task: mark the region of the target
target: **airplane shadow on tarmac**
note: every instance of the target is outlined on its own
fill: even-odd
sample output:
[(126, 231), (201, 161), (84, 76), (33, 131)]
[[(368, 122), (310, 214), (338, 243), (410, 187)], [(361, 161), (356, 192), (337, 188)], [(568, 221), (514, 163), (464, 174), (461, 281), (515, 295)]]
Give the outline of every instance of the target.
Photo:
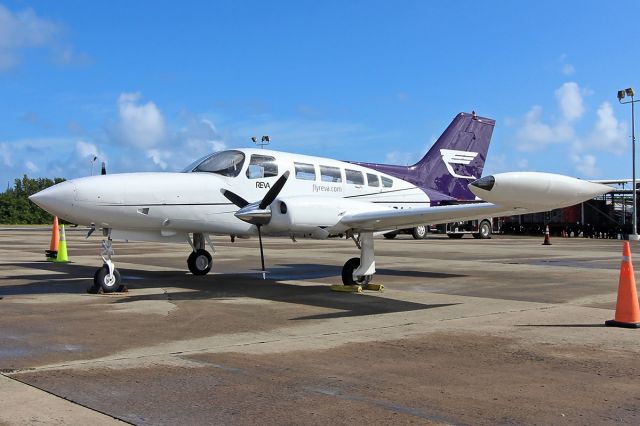
[[(304, 280), (339, 276), (341, 268), (333, 266), (304, 264), (274, 266), (270, 268), (266, 280), (262, 280), (259, 272), (239, 273), (229, 274), (225, 273), (211, 274), (207, 276), (193, 276), (187, 272), (177, 271), (147, 271), (119, 268), (124, 282), (129, 288), (127, 295), (118, 297), (112, 303), (127, 303), (149, 300), (157, 300), (158, 294), (136, 294), (135, 290), (171, 287), (172, 291), (166, 294), (171, 301), (212, 299), (227, 300), (240, 297), (244, 297), (311, 306), (337, 310), (333, 312), (294, 318), (291, 320), (323, 319), (360, 316), (429, 309), (450, 306), (456, 304), (426, 304), (380, 297), (370, 294), (352, 294), (331, 292), (328, 284), (308, 285), (289, 284), (278, 280)], [(27, 280), (26, 284), (0, 286), (0, 296), (15, 295), (28, 295), (66, 293), (71, 294), (83, 294), (92, 283), (92, 278), (96, 268), (81, 265), (55, 264), (44, 262), (19, 263), (13, 266), (44, 270), (52, 273), (19, 276), (21, 280)], [(460, 276), (461, 275), (411, 271), (400, 271), (384, 269), (377, 272), (382, 275), (408, 276), (441, 279)], [(294, 271), (301, 272), (299, 276)], [(184, 288), (184, 291), (174, 290)]]

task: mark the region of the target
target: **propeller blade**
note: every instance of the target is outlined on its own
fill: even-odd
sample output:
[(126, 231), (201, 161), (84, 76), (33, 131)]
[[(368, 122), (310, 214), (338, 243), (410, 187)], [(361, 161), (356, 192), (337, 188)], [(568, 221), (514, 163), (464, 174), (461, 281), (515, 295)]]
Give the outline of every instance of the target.
[(242, 208), (248, 205), (250, 203), (238, 195), (230, 191), (225, 189), (221, 189), (221, 192), (223, 196), (224, 196), (230, 201), (237, 206), (237, 207)]
[(257, 225), (258, 234), (259, 240), (260, 251), (263, 280), (266, 279), (266, 274), (264, 256), (262, 239), (261, 234), (261, 225)]
[(285, 184), (289, 176), (289, 171), (286, 171), (276, 182), (267, 193), (259, 205), (259, 209), (263, 210), (273, 202), (280, 192)]

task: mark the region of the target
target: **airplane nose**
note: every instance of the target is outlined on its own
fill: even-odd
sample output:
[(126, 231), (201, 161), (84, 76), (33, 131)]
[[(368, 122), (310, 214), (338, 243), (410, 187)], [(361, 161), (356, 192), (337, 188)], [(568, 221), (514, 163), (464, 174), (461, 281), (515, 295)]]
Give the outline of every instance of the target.
[(29, 199), (37, 205), (53, 215), (64, 217), (67, 212), (73, 207), (72, 205), (75, 195), (75, 186), (69, 180), (50, 187), (30, 196)]

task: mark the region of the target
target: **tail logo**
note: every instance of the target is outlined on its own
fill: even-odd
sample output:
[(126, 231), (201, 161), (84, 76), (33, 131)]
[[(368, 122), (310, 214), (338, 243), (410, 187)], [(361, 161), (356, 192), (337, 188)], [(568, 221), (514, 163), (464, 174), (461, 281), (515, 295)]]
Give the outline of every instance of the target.
[(462, 151), (458, 150), (440, 149), (441, 156), (444, 163), (447, 169), (451, 175), (457, 178), (470, 179), (478, 179), (473, 176), (466, 176), (460, 175), (455, 172), (453, 168), (453, 164), (469, 165), (475, 158), (479, 154), (476, 152)]

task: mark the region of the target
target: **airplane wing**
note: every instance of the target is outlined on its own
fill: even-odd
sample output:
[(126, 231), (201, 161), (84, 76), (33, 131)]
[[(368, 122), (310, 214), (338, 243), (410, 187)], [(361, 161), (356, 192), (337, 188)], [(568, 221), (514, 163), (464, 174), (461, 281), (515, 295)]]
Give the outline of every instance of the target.
[(600, 184), (555, 174), (528, 172), (515, 172), (487, 176), (471, 183), (468, 188), (478, 197), (487, 202), (480, 203), (395, 210), (388, 207), (350, 213), (346, 212), (340, 222), (344, 225), (360, 231), (377, 231), (410, 226), (474, 219), (481, 217), (494, 217), (547, 211), (577, 204), (597, 196), (611, 192), (613, 188)]
[(507, 216), (534, 212), (524, 208), (508, 208), (490, 203), (476, 203), (470, 204), (417, 208), (401, 210), (389, 209), (347, 214), (342, 218), (341, 223), (359, 231), (381, 231), (418, 225), (433, 224), (490, 217)]

